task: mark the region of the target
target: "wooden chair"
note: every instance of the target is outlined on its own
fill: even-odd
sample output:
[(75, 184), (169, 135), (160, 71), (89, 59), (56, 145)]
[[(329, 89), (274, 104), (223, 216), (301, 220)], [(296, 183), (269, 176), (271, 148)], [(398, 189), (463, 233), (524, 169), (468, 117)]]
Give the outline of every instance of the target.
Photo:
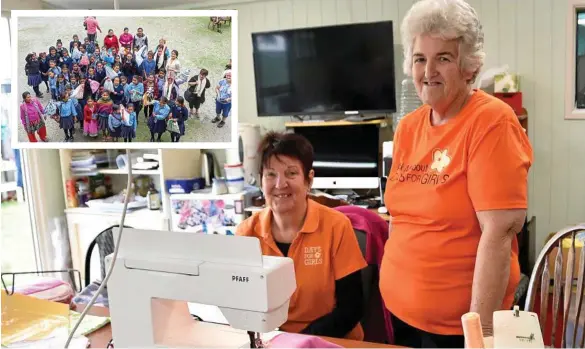
[(210, 17), (210, 21), (208, 23), (208, 29), (215, 31), (221, 32), (221, 27), (225, 25), (230, 26), (231, 26), (231, 21), (232, 21), (231, 17)]
[[(576, 261), (576, 235), (580, 232), (585, 232), (585, 223), (576, 226), (570, 227), (558, 232), (547, 242), (537, 258), (530, 280), (526, 301), (525, 310), (539, 313), (539, 319), (545, 344), (554, 347), (560, 347), (583, 348), (585, 343), (584, 325), (585, 321), (585, 305), (583, 301), (585, 278), (585, 246), (579, 248), (580, 258)], [(563, 241), (567, 241), (570, 238), (570, 247), (563, 249)], [(548, 301), (552, 282), (552, 302)], [(551, 280), (550, 269), (554, 264), (554, 270)], [(552, 320), (547, 318), (552, 307)], [(535, 301), (539, 292), (538, 302)], [(575, 345), (578, 341), (579, 345)]]
[(216, 17), (210, 17), (210, 19), (208, 23), (208, 29), (215, 31), (218, 29), (219, 23), (218, 18)]
[(229, 15), (228, 17), (221, 17), (220, 21), (221, 21), (222, 24), (229, 26), (231, 26), (231, 23), (232, 19)]

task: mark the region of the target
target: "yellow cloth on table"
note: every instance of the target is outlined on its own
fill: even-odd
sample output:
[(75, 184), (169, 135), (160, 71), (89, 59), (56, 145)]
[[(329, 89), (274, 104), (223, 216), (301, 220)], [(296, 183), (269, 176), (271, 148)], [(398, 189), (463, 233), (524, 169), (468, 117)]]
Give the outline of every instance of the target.
[(31, 341), (43, 339), (49, 337), (52, 333), (60, 328), (69, 328), (69, 306), (66, 304), (49, 301), (19, 294), (8, 295), (2, 291), (1, 302), (1, 330), (2, 334), (1, 343), (4, 346), (20, 341)]
[[(86, 314), (82, 322), (78, 328), (76, 332), (76, 336), (81, 335), (86, 335), (95, 331), (99, 329), (104, 326), (110, 322), (110, 317), (103, 317)], [(70, 331), (72, 331), (74, 326), (77, 322), (81, 315), (81, 313), (70, 310)]]
[[(81, 314), (77, 312), (70, 310), (67, 304), (59, 303), (40, 299), (15, 293), (11, 296), (6, 295), (6, 293), (2, 292), (1, 304), (2, 308), (2, 320), (1, 327), (2, 337), (1, 342), (2, 346), (8, 346), (14, 343), (24, 341), (37, 341), (46, 339), (52, 336), (57, 336), (70, 333)], [(106, 325), (110, 321), (110, 317), (103, 317), (86, 314), (86, 315), (77, 330), (75, 336), (79, 336), (86, 335)]]

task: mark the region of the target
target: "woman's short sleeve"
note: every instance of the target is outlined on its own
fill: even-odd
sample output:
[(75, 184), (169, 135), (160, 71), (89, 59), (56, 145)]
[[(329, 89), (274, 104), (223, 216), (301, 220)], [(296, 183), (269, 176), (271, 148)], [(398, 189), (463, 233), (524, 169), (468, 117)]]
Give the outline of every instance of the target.
[(528, 172), (532, 162), (532, 148), (524, 131), (519, 124), (515, 124), (510, 120), (502, 120), (491, 126), (473, 141), (470, 149), (467, 174), (468, 180), (468, 189), (475, 211), (503, 209), (521, 209), (527, 207), (527, 194)]

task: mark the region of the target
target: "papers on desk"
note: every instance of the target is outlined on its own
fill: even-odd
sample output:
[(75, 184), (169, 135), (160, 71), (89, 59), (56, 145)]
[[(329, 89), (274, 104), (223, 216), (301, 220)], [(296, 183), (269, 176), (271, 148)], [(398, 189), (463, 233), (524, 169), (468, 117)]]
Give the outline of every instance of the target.
[[(2, 333), (1, 344), (6, 347), (47, 348), (62, 348), (71, 330), (81, 314), (70, 310), (67, 304), (49, 301), (19, 294), (9, 296), (2, 292), (1, 300), (2, 310)], [(76, 332), (76, 336), (81, 338), (75, 342), (80, 345), (83, 343), (83, 336), (100, 328), (109, 322), (110, 318), (86, 315)]]

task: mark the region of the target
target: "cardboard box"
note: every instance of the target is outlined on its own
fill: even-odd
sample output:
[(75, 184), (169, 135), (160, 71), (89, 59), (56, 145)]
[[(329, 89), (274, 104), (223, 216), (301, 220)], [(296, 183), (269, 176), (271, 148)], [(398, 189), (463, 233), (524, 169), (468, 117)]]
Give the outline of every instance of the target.
[(504, 73), (506, 74), (499, 74), (494, 76), (494, 93), (511, 93), (520, 92), (520, 85), (519, 76), (516, 74)]
[(508, 104), (514, 110), (517, 115), (519, 115), (523, 114), (523, 104), (522, 93), (520, 92), (516, 92), (514, 93), (494, 93), (494, 96)]
[[(582, 248), (585, 243), (585, 233), (577, 233), (575, 241), (575, 262), (573, 272), (574, 280), (578, 279), (579, 262), (581, 257)], [(562, 254), (563, 258), (562, 279), (566, 278), (567, 264), (568, 260), (569, 250), (571, 246), (571, 238), (570, 236), (562, 240)], [(554, 247), (551, 251), (549, 255), (549, 275), (552, 280), (554, 277), (555, 263), (558, 247)], [(547, 242), (557, 233), (552, 233), (547, 237), (546, 242)]]

